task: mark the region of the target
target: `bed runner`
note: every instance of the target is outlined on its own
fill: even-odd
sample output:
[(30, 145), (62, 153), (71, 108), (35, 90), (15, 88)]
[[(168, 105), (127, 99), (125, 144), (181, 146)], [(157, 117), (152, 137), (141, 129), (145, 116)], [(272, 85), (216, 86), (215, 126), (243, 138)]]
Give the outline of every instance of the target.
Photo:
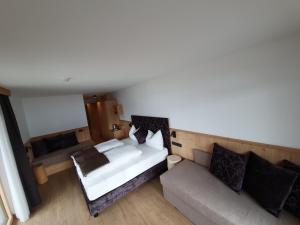
[(87, 149), (78, 151), (72, 155), (75, 161), (76, 161), (80, 168), (83, 175), (83, 176), (87, 176), (89, 173), (102, 166), (103, 166), (109, 162), (108, 158), (102, 153), (99, 153), (96, 148), (92, 147)]

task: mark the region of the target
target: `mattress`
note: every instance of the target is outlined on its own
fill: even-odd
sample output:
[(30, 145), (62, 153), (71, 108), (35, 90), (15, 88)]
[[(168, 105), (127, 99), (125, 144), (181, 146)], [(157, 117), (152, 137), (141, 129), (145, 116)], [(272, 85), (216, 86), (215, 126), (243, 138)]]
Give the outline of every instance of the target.
[(75, 164), (76, 169), (79, 177), (84, 188), (87, 196), (90, 201), (92, 201), (111, 191), (127, 182), (142, 173), (149, 169), (155, 165), (165, 160), (168, 154), (168, 150), (166, 148), (163, 150), (158, 150), (150, 147), (145, 144), (137, 144), (129, 139), (125, 139), (121, 141), (123, 141), (125, 145), (134, 145), (138, 149), (142, 151), (142, 154), (128, 162), (119, 165), (115, 165), (108, 166), (104, 168), (100, 168), (92, 172), (85, 177), (82, 174), (79, 167)]

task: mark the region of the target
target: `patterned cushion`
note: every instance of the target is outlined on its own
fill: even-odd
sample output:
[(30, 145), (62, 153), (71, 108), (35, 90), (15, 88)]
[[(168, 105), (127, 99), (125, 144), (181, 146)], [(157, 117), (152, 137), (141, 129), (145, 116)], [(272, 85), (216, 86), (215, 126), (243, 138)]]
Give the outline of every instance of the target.
[(55, 151), (63, 148), (63, 140), (62, 135), (57, 135), (52, 137), (46, 138), (44, 139), (50, 152), (54, 152)]
[(63, 134), (62, 137), (62, 148), (66, 148), (77, 145), (79, 144), (76, 136), (75, 132), (71, 132), (69, 133)]
[(280, 166), (282, 166), (282, 167), (293, 171), (298, 173), (299, 176), (294, 185), (292, 191), (287, 200), (285, 203), (285, 204), (284, 208), (292, 213), (297, 216), (300, 217), (300, 166), (298, 166), (286, 160), (285, 160), (281, 162)]
[(44, 140), (39, 140), (41, 141), (36, 141), (31, 143), (33, 154), (35, 158), (45, 155), (49, 153), (49, 150)]
[(233, 190), (239, 193), (242, 189), (245, 172), (248, 158), (248, 155), (242, 155), (231, 151), (215, 143), (212, 156), (210, 167), (210, 172), (220, 179), (222, 181)]
[(134, 134), (134, 135), (136, 138), (139, 144), (141, 144), (145, 143), (148, 132), (148, 130), (141, 128), (137, 130)]
[(294, 184), (298, 176), (298, 174), (283, 168), (276, 166), (252, 152), (251, 151), (246, 171), (244, 186), (245, 190), (264, 208), (273, 215), (278, 217), (284, 206), (285, 202), (290, 194)]

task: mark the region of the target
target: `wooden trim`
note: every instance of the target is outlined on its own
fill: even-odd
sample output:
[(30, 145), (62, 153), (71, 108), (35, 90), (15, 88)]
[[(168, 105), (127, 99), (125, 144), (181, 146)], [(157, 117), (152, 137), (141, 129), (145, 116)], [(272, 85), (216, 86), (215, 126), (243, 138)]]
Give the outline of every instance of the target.
[(11, 91), (8, 89), (0, 86), (0, 94), (2, 95), (11, 96)]
[(13, 216), (10, 210), (7, 199), (5, 195), (4, 190), (1, 183), (0, 184), (0, 200), (2, 201), (4, 208), (5, 212), (6, 211), (8, 218), (7, 225), (11, 225), (13, 221)]
[(252, 151), (264, 158), (274, 163), (277, 163), (282, 160), (286, 159), (300, 165), (300, 149), (266, 144), (255, 142), (212, 135), (194, 132), (171, 128), (170, 130), (176, 132), (176, 138), (171, 137), (171, 141), (173, 141), (182, 144), (182, 148), (172, 145), (172, 153), (176, 154), (188, 159), (193, 160), (193, 149), (198, 149), (207, 152), (212, 152), (213, 143), (217, 143), (236, 152), (241, 153)]
[(62, 171), (72, 168), (74, 165), (72, 161), (73, 160), (65, 160), (67, 161), (62, 161), (62, 162), (46, 166), (45, 165), (45, 169), (47, 176), (49, 176)]
[(44, 166), (43, 164), (38, 164), (33, 166), (33, 172), (35, 177), (38, 184), (43, 184), (47, 182), (48, 181), (48, 177)]

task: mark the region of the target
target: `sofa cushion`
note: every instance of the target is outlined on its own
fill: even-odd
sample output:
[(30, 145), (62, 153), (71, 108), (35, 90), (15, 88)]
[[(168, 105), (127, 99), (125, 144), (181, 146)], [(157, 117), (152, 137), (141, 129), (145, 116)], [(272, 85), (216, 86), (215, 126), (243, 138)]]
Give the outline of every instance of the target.
[(44, 140), (38, 140), (40, 141), (36, 141), (31, 143), (32, 149), (32, 150), (34, 157), (39, 157), (43, 155), (45, 155), (49, 153), (49, 149), (48, 149), (47, 145)]
[(212, 155), (211, 153), (203, 151), (204, 150), (197, 149), (193, 149), (193, 154), (195, 163), (196, 163), (207, 168), (211, 167), (210, 166)]
[(63, 134), (61, 138), (62, 138), (62, 148), (66, 148), (77, 145), (78, 143), (79, 145), (75, 132), (71, 132), (69, 133)]
[(55, 151), (63, 148), (63, 136), (61, 135), (55, 135), (57, 136), (49, 137), (44, 139), (50, 152), (54, 152)]
[(46, 155), (41, 156), (33, 159), (33, 165), (41, 163), (46, 166), (54, 164), (67, 160), (69, 160), (71, 155), (75, 152), (83, 149), (87, 149), (93, 146), (95, 142), (91, 141), (86, 141), (84, 142), (77, 144), (79, 145), (72, 146), (68, 148), (61, 149), (57, 151), (52, 152)]
[(281, 168), (282, 167), (291, 170), (298, 173), (298, 178), (295, 183), (291, 192), (285, 204), (284, 208), (292, 213), (297, 216), (300, 217), (300, 166), (293, 164), (293, 163), (286, 160), (285, 160), (280, 163)]
[(272, 225), (299, 225), (300, 220), (296, 217), (289, 213), (284, 211), (279, 218), (274, 217), (258, 205), (253, 199), (243, 192), (239, 195), (226, 186), (218, 179), (210, 173), (208, 169), (192, 162), (188, 160), (184, 160), (172, 169), (161, 175), (160, 179), (164, 189), (171, 192), (194, 209), (199, 211), (199, 213), (211, 219), (215, 224), (220, 225), (228, 224), (235, 225), (253, 225), (257, 224)]
[(242, 189), (245, 172), (248, 159), (248, 154), (239, 154), (229, 150), (215, 143), (214, 145), (212, 157), (210, 167), (210, 172), (222, 181), (229, 187), (233, 190), (239, 193)]
[(252, 152), (251, 151), (246, 171), (244, 186), (245, 190), (263, 207), (268, 211), (274, 215), (279, 216), (287, 199), (298, 176), (298, 174), (294, 172), (276, 166)]

